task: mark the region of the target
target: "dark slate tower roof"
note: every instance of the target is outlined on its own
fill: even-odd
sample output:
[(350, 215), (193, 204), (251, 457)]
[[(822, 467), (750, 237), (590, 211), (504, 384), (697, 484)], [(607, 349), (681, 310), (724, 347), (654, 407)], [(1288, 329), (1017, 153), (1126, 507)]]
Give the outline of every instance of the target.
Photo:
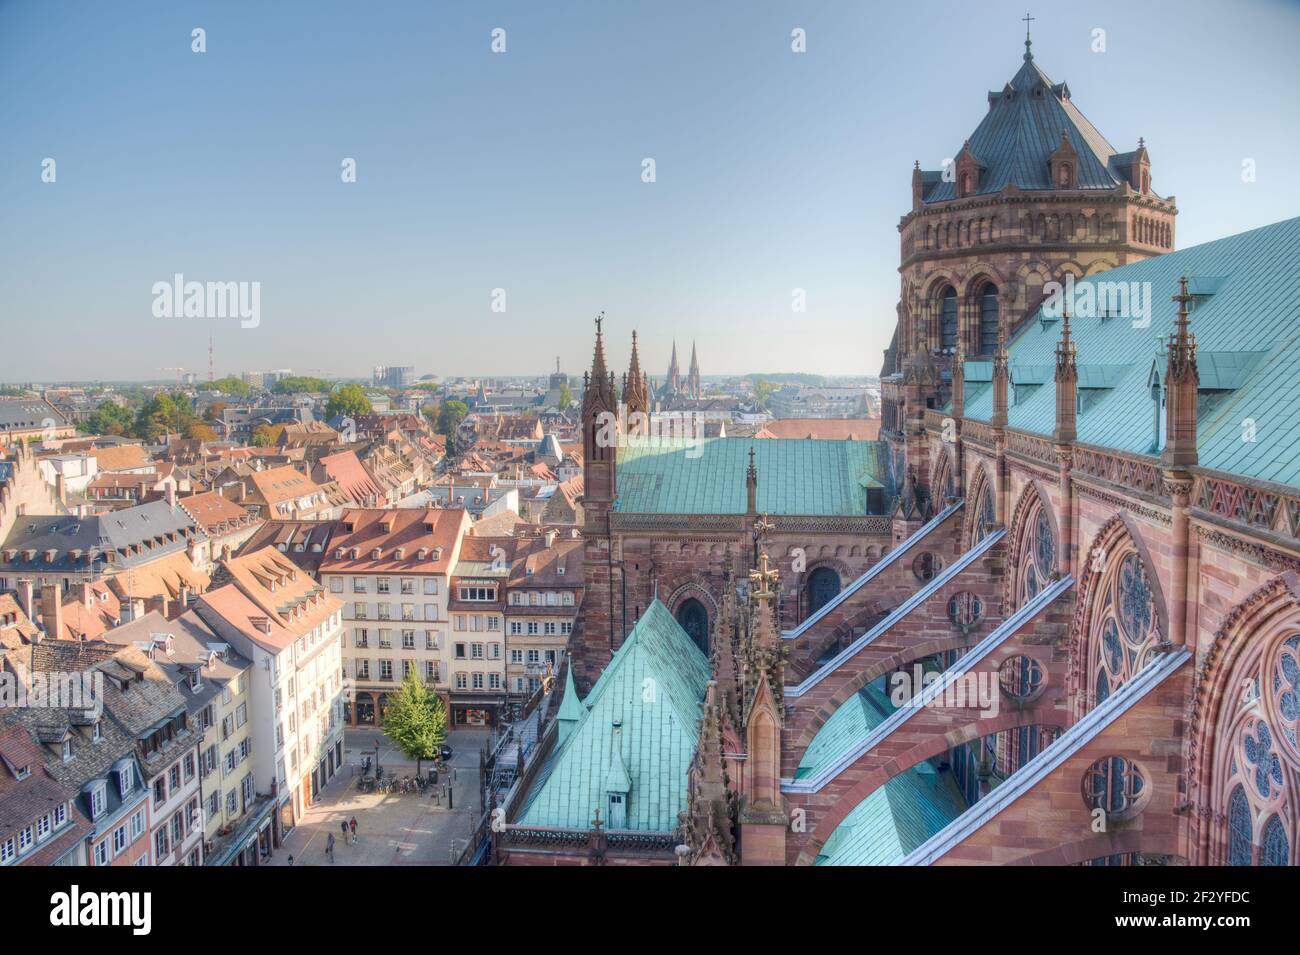
[[(1133, 153), (1120, 154), (1073, 104), (1067, 84), (1053, 82), (1035, 63), (1027, 45), (1023, 66), (1001, 90), (988, 92), (989, 111), (967, 141), (980, 170), (977, 194), (995, 194), (1011, 184), (1022, 190), (1052, 190), (1049, 159), (1060, 144), (1064, 133), (1077, 154), (1077, 189), (1113, 189), (1128, 179), (1120, 171)], [(956, 182), (944, 181), (940, 172), (922, 171), (923, 202), (932, 203), (956, 198)]]

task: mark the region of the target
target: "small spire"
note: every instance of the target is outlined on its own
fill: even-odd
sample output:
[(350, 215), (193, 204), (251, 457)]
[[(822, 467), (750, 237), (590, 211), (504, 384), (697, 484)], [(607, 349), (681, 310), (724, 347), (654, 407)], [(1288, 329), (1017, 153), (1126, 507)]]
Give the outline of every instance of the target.
[(1024, 59), (1026, 62), (1034, 60), (1031, 48), (1030, 23), (1036, 19), (1027, 12), (1025, 17), (1021, 19), (1026, 23), (1026, 38), (1024, 43), (1025, 47)]

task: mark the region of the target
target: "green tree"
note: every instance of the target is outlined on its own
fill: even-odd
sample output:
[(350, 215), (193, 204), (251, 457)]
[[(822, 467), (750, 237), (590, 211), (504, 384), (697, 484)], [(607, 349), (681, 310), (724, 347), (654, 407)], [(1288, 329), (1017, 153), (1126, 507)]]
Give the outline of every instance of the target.
[(567, 384), (562, 384), (560, 388), (559, 405), (560, 409), (567, 409), (573, 400), (572, 392)]
[(345, 384), (330, 394), (326, 404), (326, 418), (332, 418), (338, 415), (354, 418), (371, 413), (371, 404), (360, 384)]
[(125, 435), (135, 424), (135, 415), (130, 409), (106, 398), (82, 425), (82, 429), (89, 434)]
[(160, 390), (142, 406), (136, 417), (133, 429), (134, 436), (150, 442), (155, 442), (167, 433), (186, 434), (190, 426), (197, 421), (190, 399), (182, 393), (168, 393)]
[(278, 380), (272, 388), (272, 392), (278, 394), (317, 393), (328, 393), (332, 387), (332, 382), (318, 377), (298, 376), (287, 376)]
[(382, 730), (388, 738), (406, 757), (417, 761), (416, 775), (420, 774), (422, 760), (436, 758), (446, 737), (446, 710), (442, 699), (435, 693), (431, 693), (416, 676), (414, 667), (404, 677), (399, 691), (389, 698), (384, 714)]
[(228, 376), (211, 382), (210, 388), (221, 393), (244, 397), (248, 395), (250, 391), (248, 384), (240, 378), (233, 376)]
[(250, 444), (254, 447), (270, 447), (276, 445), (285, 427), (284, 425), (259, 425), (253, 432), (250, 438)]
[(758, 379), (753, 386), (753, 396), (756, 403), (761, 407), (765, 408), (770, 401), (775, 391), (775, 386), (772, 382), (765, 379)]
[(449, 400), (440, 405), (437, 423), (437, 431), (448, 439), (449, 445), (453, 441), (460, 424), (470, 411), (464, 402), (456, 400)]

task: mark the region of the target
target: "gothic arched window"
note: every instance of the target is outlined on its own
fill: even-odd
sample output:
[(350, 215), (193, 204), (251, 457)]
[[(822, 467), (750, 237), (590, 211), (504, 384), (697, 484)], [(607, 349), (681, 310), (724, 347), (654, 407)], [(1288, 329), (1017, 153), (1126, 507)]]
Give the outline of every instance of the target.
[(993, 354), (997, 348), (999, 336), (999, 311), (998, 290), (997, 286), (991, 283), (985, 286), (980, 301), (980, 318), (979, 322), (980, 336), (980, 354), (986, 355)]
[(1285, 866), (1289, 864), (1290, 847), (1285, 828), (1279, 816), (1274, 815), (1265, 826), (1262, 841), (1262, 864), (1268, 866)]
[(1131, 551), (1119, 560), (1118, 567), (1102, 576), (1100, 604), (1093, 625), (1093, 667), (1096, 702), (1100, 703), (1116, 689), (1127, 682), (1144, 666), (1161, 637), (1155, 609), (1155, 598), (1141, 560), (1136, 553)]
[(1243, 787), (1239, 784), (1233, 791), (1229, 802), (1228, 825), (1228, 864), (1232, 866), (1250, 866), (1252, 862), (1252, 840), (1250, 807)]
[(941, 302), (941, 347), (946, 350), (954, 349), (956, 345), (958, 332), (958, 312), (956, 291), (949, 285), (943, 292)]
[(1279, 689), (1285, 692), (1287, 685), (1276, 664), (1297, 637), (1292, 628), (1269, 650), (1267, 645), (1273, 642), (1267, 634), (1252, 633), (1252, 638), (1266, 645), (1236, 672), (1229, 685), (1235, 687), (1225, 695), (1225, 706), (1231, 706), (1233, 715), (1222, 734), (1216, 772), (1226, 779), (1220, 791), (1227, 793), (1221, 842), (1229, 865), (1290, 865), (1294, 835), (1300, 825), (1300, 808), (1295, 804), (1300, 767), (1293, 760), (1279, 721)]
[(1044, 507), (1040, 503), (1029, 523), (1029, 531), (1025, 541), (1022, 583), (1021, 588), (1022, 605), (1031, 600), (1047, 586), (1055, 571), (1056, 548), (1050, 522)]

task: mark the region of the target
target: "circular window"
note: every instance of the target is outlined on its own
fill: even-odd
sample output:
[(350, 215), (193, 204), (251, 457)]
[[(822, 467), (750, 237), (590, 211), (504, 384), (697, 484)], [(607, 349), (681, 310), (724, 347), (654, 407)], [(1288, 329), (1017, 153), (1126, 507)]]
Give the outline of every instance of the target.
[(938, 555), (932, 552), (923, 552), (914, 559), (912, 566), (914, 573), (919, 580), (927, 582), (933, 579), (943, 569), (943, 561)]
[(1102, 809), (1107, 819), (1122, 820), (1131, 818), (1141, 812), (1149, 797), (1149, 785), (1145, 773), (1138, 764), (1124, 757), (1111, 756), (1102, 758), (1091, 765), (1085, 774), (1083, 782), (1083, 794), (1086, 805), (1093, 810)]
[(1006, 659), (1000, 665), (998, 669), (1000, 687), (1004, 695), (1013, 700), (1024, 702), (1032, 699), (1040, 692), (1045, 683), (1044, 669), (1039, 661), (1025, 655), (1017, 655)]
[(966, 633), (978, 623), (982, 617), (982, 601), (978, 595), (970, 592), (962, 592), (953, 596), (948, 603), (948, 616), (953, 625)]

